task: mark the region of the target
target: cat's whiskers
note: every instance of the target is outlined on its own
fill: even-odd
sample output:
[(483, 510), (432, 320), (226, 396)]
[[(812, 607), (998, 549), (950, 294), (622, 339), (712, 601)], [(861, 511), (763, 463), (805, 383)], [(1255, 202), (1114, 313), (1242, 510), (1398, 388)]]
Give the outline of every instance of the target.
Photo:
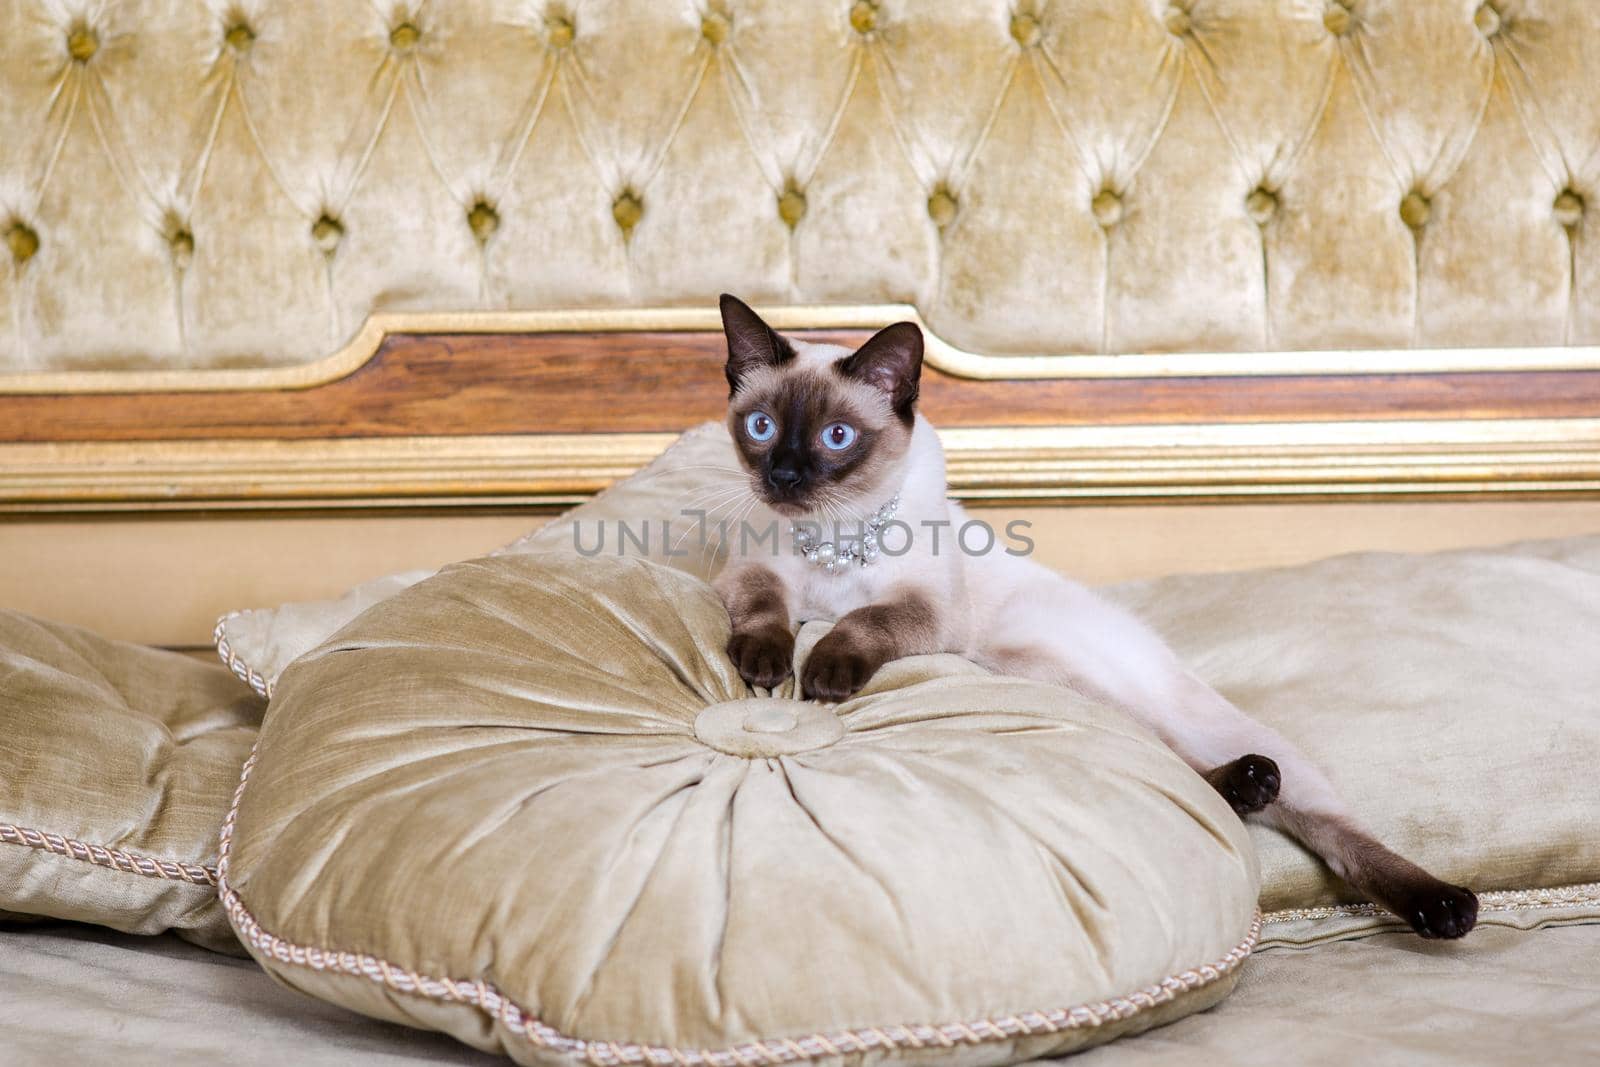
[(727, 523), (720, 528), (718, 542), (702, 550), (705, 566), (703, 577), (709, 580), (712, 567), (716, 560), (717, 554), (724, 546), (730, 526), (736, 530), (742, 530), (742, 524), (754, 508), (761, 503), (761, 499), (752, 493), (737, 510)]
[(846, 517), (842, 509), (835, 500), (830, 490), (820, 496), (819, 501), (830, 527), (823, 539), (828, 541), (837, 542), (840, 538), (842, 524), (846, 521)]
[(689, 471), (707, 471), (743, 477), (746, 472), (740, 468), (721, 465), (701, 464), (696, 465), (670, 466), (658, 471), (650, 472), (642, 472), (634, 476), (635, 482), (645, 482), (657, 478)]
[(725, 502), (737, 499), (744, 493), (748, 491), (748, 487), (742, 484), (717, 487), (696, 493), (692, 498), (682, 500), (675, 517), (698, 519), (711, 508), (719, 507)]
[(832, 537), (824, 539), (838, 541), (844, 539), (846, 533), (853, 531), (858, 532), (864, 527), (865, 521), (860, 515), (852, 515), (842, 496), (830, 488), (819, 495), (819, 501), (826, 510), (833, 524)]
[(726, 488), (735, 485), (743, 485), (746, 481), (745, 477), (729, 477), (713, 479), (697, 476), (696, 483), (686, 487), (681, 496), (688, 497), (697, 495), (709, 491)]
[(701, 536), (701, 556), (705, 554), (709, 540), (706, 535), (706, 531), (715, 516), (726, 509), (736, 507), (744, 501), (743, 494), (745, 487), (739, 486), (739, 493), (722, 500), (713, 507), (706, 509), (696, 509), (701, 512), (696, 516), (699, 521), (686, 528), (673, 545), (668, 555), (673, 555), (691, 533), (698, 531)]
[(679, 512), (685, 515), (691, 508), (698, 508), (729, 495), (747, 491), (749, 487), (741, 483), (700, 489), (682, 499), (683, 508)]

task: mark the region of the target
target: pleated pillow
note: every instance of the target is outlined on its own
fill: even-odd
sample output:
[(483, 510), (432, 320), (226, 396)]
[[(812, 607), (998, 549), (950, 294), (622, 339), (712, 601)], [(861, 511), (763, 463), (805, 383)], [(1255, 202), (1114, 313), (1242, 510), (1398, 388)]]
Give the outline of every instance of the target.
[(265, 704), (220, 666), (181, 655), (103, 638), (80, 628), (0, 610), (0, 915), (75, 920), (148, 935), (170, 930), (205, 946), (237, 953), (239, 948), (219, 905), (216, 886), (217, 840), (240, 768), (251, 748)]
[[(1062, 1053), (1200, 1010), (1226, 995), (1257, 932), (1255, 860), (1241, 824), (1219, 797), (1169, 751), (1120, 713), (1052, 687), (993, 676), (951, 655), (891, 663), (856, 698), (832, 707), (746, 687), (724, 655), (728, 618), (712, 590), (694, 577), (640, 560), (580, 560), (568, 554), (499, 557), (455, 565), (376, 606), (285, 670), (223, 839), (222, 899), (241, 941), (283, 982), (372, 1016), (435, 1029), (525, 1063), (775, 1064), (818, 1060), (1006, 1063)], [(801, 656), (825, 629), (806, 625)]]

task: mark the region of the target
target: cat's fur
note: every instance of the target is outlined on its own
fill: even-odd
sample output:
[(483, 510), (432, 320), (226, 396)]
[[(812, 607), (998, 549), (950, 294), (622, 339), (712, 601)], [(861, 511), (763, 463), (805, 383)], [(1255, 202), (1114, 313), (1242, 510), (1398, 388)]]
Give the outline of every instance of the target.
[[(974, 557), (956, 549), (952, 539), (967, 518), (948, 498), (944, 458), (936, 432), (916, 410), (923, 337), (915, 324), (899, 323), (879, 332), (857, 351), (782, 338), (737, 298), (723, 296), (722, 311), (728, 345), (729, 427), (756, 498), (756, 521), (773, 520), (783, 532), (798, 518), (821, 523), (829, 540), (837, 523), (846, 530), (898, 493), (900, 518), (916, 533), (910, 551), (829, 574), (791, 550), (786, 534), (780, 549), (745, 552), (730, 541), (728, 562), (715, 583), (733, 622), (727, 652), (748, 683), (771, 687), (791, 674), (796, 622), (819, 618), (837, 621), (808, 657), (800, 684), (806, 697), (837, 702), (858, 691), (886, 661), (917, 654), (955, 651), (1000, 673), (1052, 682), (1118, 705), (1151, 729), (1220, 792), (1239, 814), (1262, 819), (1295, 836), (1355, 888), (1394, 912), (1425, 937), (1460, 938), (1476, 921), (1477, 899), (1470, 890), (1444, 883), (1378, 843), (1358, 822), (1321, 772), (1277, 733), (1254, 721), (1188, 671), (1158, 636), (1131, 615), (1043, 565), (999, 550)], [(837, 451), (823, 447), (821, 433), (839, 421), (858, 431), (853, 445)], [(745, 422), (752, 412), (764, 413), (775, 426), (770, 441), (755, 441)], [(928, 523), (945, 523), (938, 553)]]

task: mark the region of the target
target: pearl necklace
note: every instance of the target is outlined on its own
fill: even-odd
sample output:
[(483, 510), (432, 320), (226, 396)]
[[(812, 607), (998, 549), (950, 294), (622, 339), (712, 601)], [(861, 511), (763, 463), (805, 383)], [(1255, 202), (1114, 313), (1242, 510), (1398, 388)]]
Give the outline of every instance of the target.
[(798, 523), (789, 527), (796, 550), (808, 562), (830, 575), (840, 573), (852, 566), (866, 567), (876, 562), (881, 556), (880, 538), (882, 529), (895, 515), (901, 502), (898, 492), (863, 521), (861, 535), (857, 540), (818, 541), (818, 526)]

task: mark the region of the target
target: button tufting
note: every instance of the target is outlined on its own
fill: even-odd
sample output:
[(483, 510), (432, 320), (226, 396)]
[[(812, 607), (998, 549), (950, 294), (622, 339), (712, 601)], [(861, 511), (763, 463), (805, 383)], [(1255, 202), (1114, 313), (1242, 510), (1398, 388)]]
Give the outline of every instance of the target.
[(1176, 3), (1168, 6), (1163, 16), (1163, 23), (1168, 32), (1175, 36), (1182, 36), (1188, 34), (1192, 28), (1192, 21), (1190, 13)]
[(1406, 225), (1413, 229), (1420, 229), (1428, 223), (1431, 216), (1431, 205), (1429, 199), (1417, 191), (1412, 191), (1405, 196), (1401, 202), (1399, 209), (1399, 214)]
[(1096, 195), (1092, 201), (1091, 208), (1096, 220), (1104, 227), (1114, 226), (1124, 218), (1124, 206), (1121, 196), (1107, 188)]
[(545, 18), (545, 31), (548, 44), (554, 49), (564, 49), (571, 45), (575, 36), (575, 28), (573, 23), (569, 18), (557, 15)]
[(613, 218), (625, 235), (629, 234), (642, 218), (643, 206), (638, 194), (631, 190), (626, 190), (617, 196), (613, 203)]
[(735, 757), (753, 759), (769, 759), (828, 747), (844, 737), (846, 730), (843, 722), (833, 708), (810, 702), (756, 697), (708, 705), (695, 717), (693, 729), (696, 740), (708, 747)]
[(180, 270), (187, 269), (192, 261), (195, 246), (192, 233), (186, 228), (179, 228), (172, 232), (168, 239), (170, 252), (175, 266)]
[(311, 234), (318, 248), (327, 254), (332, 254), (337, 248), (344, 234), (344, 228), (339, 221), (327, 214), (323, 214), (316, 220), (311, 229)]
[(1329, 0), (1323, 10), (1323, 25), (1328, 32), (1337, 36), (1344, 36), (1350, 32), (1354, 24), (1354, 17), (1349, 7), (1337, 0)]
[(1493, 37), (1502, 29), (1502, 16), (1494, 5), (1486, 2), (1479, 6), (1474, 15), (1474, 23), (1478, 30), (1486, 37)]
[(799, 726), (799, 716), (790, 708), (782, 706), (775, 700), (760, 701), (744, 715), (743, 730), (748, 733), (788, 733), (793, 731)]
[(238, 53), (243, 53), (250, 50), (255, 40), (255, 33), (247, 23), (239, 22), (228, 28), (225, 35), (225, 40), (228, 46)]
[(873, 32), (877, 28), (878, 12), (877, 4), (869, 0), (857, 0), (850, 9), (849, 17), (850, 25), (857, 33), (865, 35)]
[(40, 243), (37, 233), (32, 228), (21, 222), (16, 222), (6, 231), (6, 244), (16, 264), (25, 263), (37, 253)]
[(791, 183), (785, 189), (778, 198), (777, 205), (778, 215), (789, 228), (793, 229), (805, 215), (807, 208), (807, 202), (803, 192)]
[(1258, 225), (1264, 225), (1275, 216), (1278, 206), (1278, 198), (1274, 193), (1264, 187), (1257, 187), (1246, 198), (1245, 205), (1248, 216)]
[(714, 46), (722, 44), (727, 38), (730, 32), (731, 26), (729, 19), (723, 14), (716, 12), (711, 12), (704, 16), (701, 23), (701, 36), (709, 43)]
[(1553, 205), (1553, 215), (1563, 227), (1570, 228), (1578, 226), (1582, 221), (1586, 206), (1583, 197), (1574, 190), (1568, 188), (1562, 190), (1555, 199)]
[(416, 25), (408, 21), (396, 25), (391, 31), (389, 37), (390, 44), (395, 51), (403, 53), (408, 52), (415, 48), (420, 40), (421, 32)]
[(85, 63), (95, 55), (99, 46), (99, 40), (95, 31), (86, 25), (78, 24), (71, 29), (67, 37), (67, 50), (73, 60), (80, 63)]
[(1028, 48), (1037, 45), (1041, 37), (1041, 30), (1037, 18), (1029, 14), (1020, 13), (1013, 16), (1010, 22), (1010, 34), (1020, 47)]
[(486, 243), (496, 231), (500, 221), (497, 211), (484, 200), (477, 200), (467, 213), (467, 222), (476, 239), (481, 243)]
[(940, 185), (929, 196), (927, 202), (927, 210), (930, 217), (941, 229), (952, 223), (957, 213), (958, 201), (946, 186)]

